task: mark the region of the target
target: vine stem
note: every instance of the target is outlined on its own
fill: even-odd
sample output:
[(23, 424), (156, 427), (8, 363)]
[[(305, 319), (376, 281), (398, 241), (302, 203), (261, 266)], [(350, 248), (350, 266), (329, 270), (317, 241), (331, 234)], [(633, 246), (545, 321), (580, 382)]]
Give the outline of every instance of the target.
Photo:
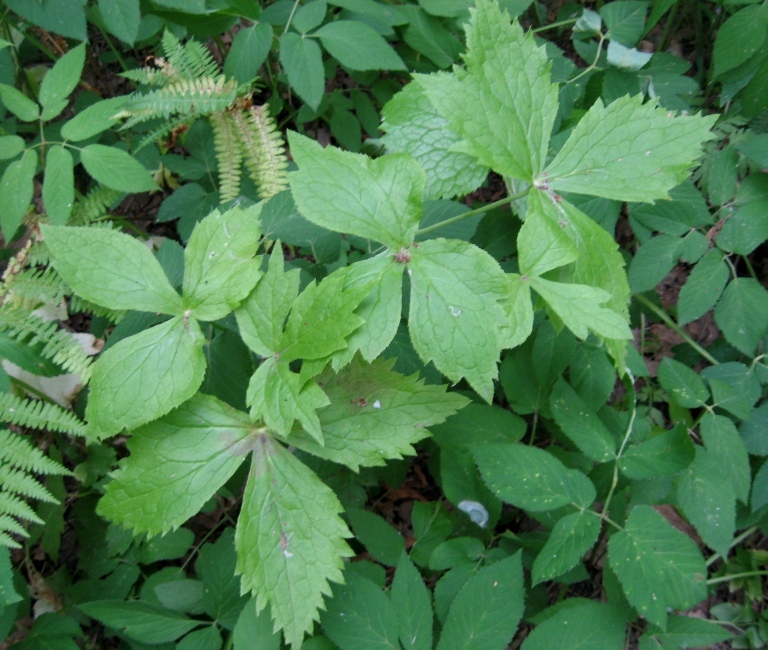
[(707, 585), (709, 586), (726, 582), (731, 580), (745, 578), (761, 576), (768, 576), (768, 571), (749, 571), (751, 572), (736, 573), (707, 580)]
[(637, 294), (633, 297), (646, 307), (662, 320), (665, 324), (677, 333), (695, 350), (705, 359), (714, 365), (719, 365), (719, 361), (713, 357), (710, 353), (695, 341), (671, 318), (660, 308), (647, 298), (641, 294)]

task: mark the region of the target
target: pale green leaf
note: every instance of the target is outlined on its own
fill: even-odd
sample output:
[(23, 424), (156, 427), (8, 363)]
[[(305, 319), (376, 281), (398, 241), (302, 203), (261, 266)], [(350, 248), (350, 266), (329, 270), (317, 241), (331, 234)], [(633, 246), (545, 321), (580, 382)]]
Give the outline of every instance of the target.
[(94, 364), (86, 413), (90, 428), (89, 437), (104, 437), (118, 433), (124, 428), (132, 429), (164, 415), (188, 399), (196, 392), (203, 380), (205, 371), (205, 358), (201, 349), (205, 339), (196, 320), (185, 321), (179, 316), (135, 335), (122, 340), (107, 350)]
[(686, 178), (700, 155), (703, 143), (715, 136), (709, 131), (718, 116), (677, 116), (658, 106), (655, 99), (643, 104), (643, 97), (639, 95), (634, 97), (625, 96), (606, 106), (598, 99), (574, 128), (568, 140), (543, 174), (541, 180), (554, 190), (586, 194), (624, 201), (650, 202), (668, 197), (668, 192)]
[(7, 110), (14, 114), (19, 119), (26, 122), (31, 122), (37, 120), (40, 116), (40, 111), (39, 107), (36, 103), (14, 87), (7, 84), (0, 84), (0, 99)]
[(123, 150), (117, 148), (99, 144), (90, 144), (81, 149), (81, 161), (87, 172), (97, 181), (106, 187), (125, 192), (141, 192), (158, 190), (159, 188), (153, 179), (141, 163)]
[(417, 82), (423, 86), (436, 109), (464, 140), (456, 149), (474, 155), (483, 164), (500, 173), (531, 181), (545, 166), (549, 139), (558, 110), (558, 88), (550, 82), (550, 63), (543, 47), (537, 47), (532, 32), (525, 34), (517, 22), (510, 24), (509, 17), (497, 4), (483, 0), (478, 2), (467, 30), (466, 72), (415, 77)]
[(619, 460), (619, 466), (622, 472), (630, 479), (647, 479), (677, 474), (688, 467), (695, 457), (695, 447), (685, 426), (679, 426), (669, 431), (661, 433), (635, 446), (629, 447)]
[(531, 334), (533, 327), (533, 320), (534, 316), (530, 288), (530, 284), (517, 274), (511, 273), (507, 275), (507, 285), (505, 295), (499, 303), (505, 314), (505, 322), (502, 326), (501, 333), (502, 348), (513, 348), (523, 343)]
[(119, 120), (116, 116), (127, 100), (127, 96), (120, 96), (97, 102), (80, 111), (62, 126), (62, 137), (76, 142), (87, 139), (115, 125)]
[(624, 647), (627, 620), (619, 606), (598, 602), (587, 602), (565, 607), (542, 622), (530, 633), (521, 647), (521, 650), (556, 650), (560, 648), (572, 650), (617, 650)]
[(69, 151), (63, 147), (56, 145), (50, 148), (47, 153), (43, 189), (43, 200), (46, 213), (53, 225), (66, 225), (74, 202), (74, 189), (73, 158)]
[(85, 299), (110, 309), (158, 312), (174, 315), (183, 312), (181, 298), (171, 286), (159, 263), (147, 247), (138, 240), (115, 230), (58, 226), (42, 226), (46, 244), (52, 255), (54, 266), (75, 293)]
[(108, 31), (128, 45), (133, 45), (138, 34), (141, 16), (139, 0), (99, 0), (99, 10), (105, 26)]
[(478, 188), (488, 174), (488, 168), (478, 163), (473, 156), (452, 150), (453, 146), (461, 139), (448, 128), (448, 121), (439, 114), (429, 100), (423, 89), (417, 83), (411, 83), (393, 97), (382, 109), (382, 129), (386, 133), (381, 139), (389, 153), (408, 153), (416, 159), (426, 172), (426, 184), (424, 200), (447, 198), (467, 194)]
[(710, 397), (709, 392), (699, 374), (687, 366), (666, 356), (658, 367), (658, 378), (661, 385), (679, 405), (688, 408), (695, 408), (704, 405)]
[(26, 144), (24, 140), (20, 136), (14, 135), (5, 135), (0, 137), (0, 160), (6, 160), (15, 158), (25, 150)]
[(343, 509), (334, 493), (311, 471), (271, 437), (263, 435), (256, 438), (251, 469), (236, 530), (236, 543), (238, 555), (237, 571), (240, 575), (243, 592), (252, 591), (256, 596), (258, 610), (269, 604), (276, 626), (283, 629), (287, 643), (298, 646), (317, 618), (325, 596), (330, 594), (329, 581), (342, 582), (343, 557), (351, 556), (352, 552), (343, 539), (351, 534), (338, 514)]
[(344, 20), (339, 20), (328, 23), (311, 35), (320, 39), (324, 47), (340, 64), (352, 70), (405, 70), (406, 66), (400, 57), (388, 43), (375, 31), (369, 26), (363, 22)]
[(52, 119), (59, 115), (67, 105), (69, 96), (78, 84), (83, 69), (85, 58), (85, 43), (82, 43), (62, 56), (46, 74), (43, 79), (39, 89), (38, 100), (43, 108), (41, 119), (46, 120)]
[(498, 650), (507, 646), (514, 635), (523, 613), (525, 589), (520, 552), (481, 569), (461, 588), (452, 603), (443, 627), (437, 650)]
[(34, 191), (34, 178), (38, 163), (37, 152), (33, 149), (27, 149), (21, 159), (11, 162), (6, 168), (0, 181), (0, 203), (2, 207), (0, 214), (0, 226), (5, 241), (10, 242), (21, 224), (32, 200)]
[(288, 364), (273, 357), (268, 358), (261, 364), (252, 377), (249, 384), (246, 398), (247, 404), (251, 406), (251, 415), (253, 419), (262, 418), (267, 426), (283, 436), (288, 436), (295, 420), (299, 421), (304, 429), (322, 445), (323, 438), (316, 410), (330, 404), (329, 399), (320, 387), (313, 381), (302, 383), (300, 376), (289, 369)]
[(602, 521), (595, 512), (588, 510), (583, 510), (568, 515), (558, 520), (544, 546), (537, 556), (532, 569), (532, 581), (533, 585), (556, 578), (573, 568), (588, 550), (594, 546), (600, 533)]
[(577, 470), (568, 469), (563, 463), (545, 450), (520, 444), (494, 444), (474, 445), (470, 447), (484, 480), (494, 494), (504, 501), (533, 512), (543, 512), (556, 509), (570, 504), (580, 509), (588, 507), (595, 499), (595, 488), (589, 479)]
[(600, 288), (583, 285), (555, 282), (537, 277), (530, 277), (530, 284), (571, 331), (579, 338), (587, 339), (589, 329), (602, 337), (616, 339), (632, 339), (632, 333), (625, 318), (611, 309), (601, 306), (612, 298), (608, 292)]
[(172, 642), (200, 625), (199, 621), (189, 619), (185, 616), (175, 611), (140, 601), (102, 600), (79, 605), (77, 608), (87, 615), (98, 620), (108, 626), (119, 630), (126, 636), (141, 643), (156, 644)]
[(317, 109), (323, 97), (325, 86), (325, 77), (320, 46), (313, 40), (292, 32), (287, 32), (280, 37), (280, 47), (279, 54), (280, 62), (287, 76), (289, 84), (296, 92), (313, 110)]
[(232, 77), (239, 83), (248, 83), (256, 77), (259, 69), (266, 59), (271, 47), (273, 35), (272, 26), (264, 21), (253, 26), (240, 29), (233, 40), (224, 65), (224, 72), (228, 77)]
[(259, 258), (254, 258), (260, 241), (259, 217), (262, 203), (244, 209), (235, 207), (222, 214), (217, 210), (201, 221), (195, 226), (184, 253), (185, 264), (183, 285), (184, 303), (195, 318), (208, 321), (217, 320), (231, 312), (251, 291), (261, 275)]
[(521, 274), (528, 276), (539, 276), (551, 270), (568, 264), (575, 261), (578, 257), (576, 246), (559, 225), (545, 215), (535, 210), (530, 210), (522, 227), (519, 232), (517, 242), (519, 254), (519, 263)]
[(314, 223), (328, 229), (375, 240), (395, 249), (409, 246), (413, 241), (422, 212), (422, 197), (426, 181), (424, 171), (414, 159), (405, 154), (391, 154), (374, 160), (366, 156), (343, 151), (331, 146), (325, 148), (309, 138), (290, 132), (288, 138), (292, 155), (300, 170), (289, 175), (291, 188), (296, 203), (303, 216)]
[(425, 362), (433, 361), (438, 370), (454, 382), (464, 377), (486, 401), (491, 402), (500, 351), (510, 334), (505, 321), (505, 311), (498, 301), (508, 295), (508, 282), (497, 262), (483, 250), (471, 244), (455, 240), (432, 239), (410, 249), (410, 259), (407, 264), (411, 282), (411, 298), (409, 316), (409, 331), (416, 351)]
[(758, 344), (768, 329), (768, 291), (756, 280), (752, 278), (741, 277), (734, 280), (728, 284), (714, 312), (715, 321), (724, 334), (726, 341), (745, 354), (750, 356), (754, 354)]
[(713, 249), (700, 259), (689, 275), (679, 294), (678, 305), (678, 321), (681, 326), (701, 317), (714, 307), (721, 295), (730, 277), (729, 269), (724, 260), (723, 254), (717, 249)]
[(429, 435), (428, 427), (441, 423), (467, 403), (467, 399), (455, 393), (447, 393), (445, 386), (427, 385), (415, 376), (405, 377), (391, 370), (394, 360), (378, 360), (369, 365), (356, 358), (336, 376), (328, 370), (318, 380), (332, 403), (318, 414), (325, 445), (320, 445), (303, 432), (293, 432), (288, 440), (303, 450), (329, 460), (346, 465), (356, 471), (362, 466), (384, 465), (387, 460), (415, 454), (413, 444)]
[(737, 498), (744, 503), (748, 503), (750, 488), (750, 480), (751, 472), (748, 452), (742, 438), (732, 420), (727, 417), (708, 412), (701, 418), (701, 436), (708, 453), (716, 459), (722, 479), (730, 483)]
[(390, 592), (390, 598), (397, 616), (400, 642), (404, 650), (432, 650), (432, 639), (433, 615), (430, 594), (419, 572), (410, 559), (407, 554), (403, 553), (397, 565)]

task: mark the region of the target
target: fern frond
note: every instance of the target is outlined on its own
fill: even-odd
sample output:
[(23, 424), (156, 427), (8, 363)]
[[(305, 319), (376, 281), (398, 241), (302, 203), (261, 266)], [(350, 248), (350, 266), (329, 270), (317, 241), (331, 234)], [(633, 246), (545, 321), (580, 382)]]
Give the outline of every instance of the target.
[(148, 145), (164, 138), (172, 133), (176, 129), (181, 126), (190, 126), (198, 117), (198, 115), (193, 115), (189, 116), (177, 116), (169, 120), (164, 122), (158, 127), (152, 130), (143, 137), (134, 151), (135, 154)]
[(39, 482), (30, 474), (24, 471), (12, 468), (7, 465), (0, 465), (0, 485), (2, 485), (4, 490), (12, 491), (27, 498), (50, 503), (58, 503), (59, 501)]
[[(0, 531), (7, 531), (20, 536), (27, 536), (26, 530), (13, 518), (7, 515), (0, 515)], [(0, 546), (8, 545), (3, 543), (3, 536), (0, 532)]]
[[(61, 277), (52, 267), (42, 269), (32, 268), (24, 270), (9, 279), (5, 287), (8, 295), (23, 299), (32, 310), (41, 303), (52, 304), (58, 304), (70, 290)], [(6, 296), (6, 302), (11, 301)]]
[(79, 313), (85, 313), (104, 318), (115, 324), (119, 323), (126, 315), (128, 311), (120, 310), (114, 310), (106, 308), (86, 300), (76, 295), (72, 295), (69, 300), (69, 306), (68, 311), (70, 314)]
[(71, 475), (71, 472), (58, 462), (48, 457), (39, 449), (31, 444), (28, 439), (7, 429), (0, 429), (0, 463), (9, 465), (28, 472), (47, 475)]
[(249, 111), (249, 119), (246, 124), (238, 124), (241, 139), (245, 153), (245, 162), (251, 178), (257, 186), (260, 198), (267, 199), (288, 188), (287, 169), (288, 163), (285, 151), (285, 145), (281, 134), (277, 129), (275, 121), (269, 114), (267, 105), (259, 106), (252, 106)]
[(236, 198), (240, 192), (241, 168), (243, 158), (240, 139), (238, 133), (236, 119), (237, 113), (227, 112), (213, 113), (210, 118), (214, 133), (214, 141), (218, 164), (221, 203)]
[(10, 486), (3, 485), (0, 491), (0, 515), (9, 515), (17, 519), (23, 519), (40, 524), (44, 523), (29, 505), (23, 500), (10, 491)]
[[(11, 424), (66, 433), (79, 436), (85, 436), (85, 426), (74, 413), (66, 410), (57, 404), (17, 397), (11, 393), (0, 393), (0, 422), (7, 422)], [(0, 458), (4, 457), (0, 451)]]
[(66, 331), (58, 329), (58, 324), (54, 321), (44, 321), (25, 310), (9, 308), (2, 308), (0, 312), (0, 331), (5, 332), (7, 336), (24, 341), (31, 346), (41, 343), (43, 356), (50, 359), (64, 370), (68, 372), (80, 375), (83, 383), (87, 383), (91, 374), (92, 358), (85, 353), (79, 343), (69, 335)]
[(109, 209), (115, 206), (121, 200), (125, 193), (104, 186), (100, 186), (89, 191), (88, 194), (78, 200), (73, 207), (72, 213), (69, 221), (69, 225), (87, 225), (109, 214)]
[(202, 44), (194, 40), (190, 40), (184, 45), (167, 29), (162, 38), (162, 46), (168, 62), (167, 76), (190, 80), (201, 77), (216, 74), (218, 70), (218, 65), (209, 50)]

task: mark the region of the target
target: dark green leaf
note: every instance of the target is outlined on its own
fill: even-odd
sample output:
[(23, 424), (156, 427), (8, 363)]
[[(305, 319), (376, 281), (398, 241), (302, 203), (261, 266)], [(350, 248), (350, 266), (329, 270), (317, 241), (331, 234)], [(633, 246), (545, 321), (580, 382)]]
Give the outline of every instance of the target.
[(98, 6), (106, 29), (118, 38), (129, 45), (133, 45), (138, 34), (141, 15), (139, 0), (99, 0)]
[(599, 648), (605, 650), (624, 647), (626, 620), (618, 607), (608, 604), (593, 602), (564, 608), (537, 626), (528, 636), (520, 650), (552, 650), (556, 648), (568, 648), (568, 650), (593, 650)]
[(352, 530), (358, 539), (366, 548), (374, 560), (389, 566), (395, 566), (405, 550), (405, 543), (402, 535), (381, 517), (373, 512), (357, 509), (349, 509), (346, 513), (351, 525)]
[(648, 479), (663, 476), (670, 476), (678, 473), (687, 468), (693, 460), (695, 455), (695, 448), (685, 426), (679, 426), (669, 431), (661, 433), (645, 441), (638, 445), (629, 447), (619, 460), (619, 466), (621, 470), (629, 479)]
[(224, 65), (224, 72), (228, 77), (232, 77), (239, 83), (247, 83), (256, 77), (259, 69), (266, 59), (271, 47), (273, 34), (271, 25), (263, 21), (253, 26), (241, 29), (234, 38)]
[(15, 161), (9, 164), (0, 180), (0, 203), (4, 207), (0, 213), (0, 226), (5, 241), (10, 242), (21, 224), (32, 200), (34, 189), (34, 178), (37, 166), (37, 152), (33, 149), (27, 149), (20, 160)]
[(715, 320), (728, 342), (746, 355), (753, 355), (760, 340), (768, 329), (768, 291), (754, 279), (741, 277), (734, 280), (728, 284), (715, 310)]
[(289, 32), (281, 36), (279, 58), (288, 78), (288, 82), (296, 92), (313, 110), (317, 110), (323, 96), (325, 81), (321, 50), (318, 44), (312, 39), (303, 37), (293, 32)]
[(126, 192), (142, 192), (160, 189), (141, 163), (123, 150), (99, 144), (89, 144), (81, 150), (81, 162), (92, 177), (100, 183), (110, 188)]
[(142, 643), (156, 644), (174, 641), (199, 625), (198, 621), (188, 619), (183, 615), (171, 610), (138, 601), (98, 601), (77, 606), (85, 614), (100, 621), (106, 625), (122, 631), (128, 637)]
[(50, 148), (47, 153), (43, 188), (43, 201), (46, 212), (52, 224), (57, 225), (66, 225), (74, 202), (74, 190), (73, 159), (69, 151), (63, 147), (57, 145)]
[(355, 21), (339, 20), (325, 25), (314, 33), (312, 37), (319, 37), (325, 49), (342, 65), (353, 70), (405, 70), (406, 66), (390, 45), (377, 33), (370, 27), (364, 23)]
[(409, 558), (407, 554), (403, 553), (397, 565), (390, 592), (390, 596), (398, 621), (400, 642), (404, 650), (432, 650), (432, 639), (433, 617), (430, 594), (419, 572)]

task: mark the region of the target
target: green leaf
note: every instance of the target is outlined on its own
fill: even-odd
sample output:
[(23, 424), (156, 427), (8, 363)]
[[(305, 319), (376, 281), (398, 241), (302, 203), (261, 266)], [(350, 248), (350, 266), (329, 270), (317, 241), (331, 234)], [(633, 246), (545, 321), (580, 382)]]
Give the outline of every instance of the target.
[(556, 578), (573, 568), (588, 550), (592, 549), (598, 538), (602, 523), (600, 517), (590, 510), (584, 510), (567, 515), (558, 520), (544, 546), (537, 556), (532, 569), (532, 582), (534, 586), (542, 582)]
[(324, 632), (341, 650), (358, 650), (363, 642), (366, 650), (391, 650), (398, 647), (398, 624), (397, 615), (392, 604), (379, 587), (369, 580), (348, 571), (346, 577), (346, 585), (335, 587), (333, 597), (327, 604), (327, 611), (322, 614), (321, 620)]
[(261, 364), (252, 377), (249, 384), (246, 399), (247, 404), (251, 406), (251, 415), (252, 419), (263, 418), (266, 425), (282, 436), (288, 436), (295, 420), (299, 421), (302, 426), (318, 443), (323, 444), (323, 436), (316, 410), (326, 406), (331, 402), (323, 391), (314, 381), (302, 382), (300, 375), (291, 371), (287, 362), (279, 361), (273, 356), (268, 358)]
[(628, 448), (619, 460), (619, 466), (624, 475), (631, 479), (647, 479), (677, 474), (688, 467), (694, 459), (695, 453), (695, 447), (685, 426), (678, 426), (671, 430), (659, 434), (639, 444)]
[(755, 475), (752, 488), (751, 505), (751, 511), (756, 512), (768, 503), (768, 462), (764, 462)]
[(531, 512), (545, 512), (571, 504), (580, 509), (588, 507), (595, 500), (595, 488), (589, 479), (579, 471), (569, 469), (550, 453), (541, 449), (520, 444), (494, 444), (469, 446), (485, 482), (500, 499)]
[(235, 207), (222, 214), (217, 210), (197, 224), (189, 240), (184, 255), (185, 265), (183, 285), (184, 303), (195, 318), (208, 321), (218, 320), (234, 310), (249, 294), (260, 277), (260, 258), (253, 258), (260, 244), (261, 233), (258, 222), (262, 203), (245, 209)]
[(233, 78), (239, 83), (248, 83), (256, 77), (259, 69), (265, 61), (271, 47), (273, 35), (272, 26), (267, 23), (261, 22), (253, 26), (240, 29), (233, 40), (224, 65), (224, 72), (227, 77)]
[(414, 347), (424, 362), (433, 361), (438, 370), (454, 382), (464, 377), (481, 396), (490, 403), (493, 393), (493, 382), (497, 376), (497, 364), (501, 348), (505, 346), (505, 336), (509, 336), (504, 311), (498, 300), (506, 297), (507, 280), (499, 265), (488, 253), (469, 243), (438, 238), (424, 242), (409, 250), (408, 272), (411, 279), (411, 298), (409, 316), (409, 331)]
[(129, 457), (123, 460), (98, 505), (99, 514), (138, 533), (163, 534), (181, 525), (200, 510), (203, 506), (239, 467), (249, 449), (245, 443), (254, 428), (247, 416), (213, 397), (198, 394), (160, 419), (133, 431), (128, 441)]
[(571, 331), (579, 338), (587, 339), (589, 329), (602, 337), (616, 339), (632, 339), (632, 333), (625, 319), (610, 308), (600, 306), (610, 301), (611, 295), (603, 289), (583, 285), (555, 282), (538, 277), (530, 277), (530, 284)]
[(85, 58), (85, 43), (82, 43), (62, 56), (46, 74), (43, 79), (39, 89), (38, 100), (43, 108), (41, 119), (46, 121), (55, 118), (66, 108), (69, 96), (77, 86), (83, 69)]
[(662, 515), (649, 506), (636, 506), (630, 513), (624, 530), (613, 535), (608, 542), (608, 555), (610, 566), (618, 577), (627, 600), (651, 623), (664, 629), (667, 618), (667, 608), (678, 609), (689, 608), (706, 597), (706, 565), (696, 544), (692, 539), (672, 526)]
[(626, 621), (620, 608), (614, 605), (596, 602), (587, 602), (569, 607), (565, 607), (541, 623), (530, 633), (521, 647), (521, 650), (550, 650), (554, 648), (568, 648), (568, 650), (583, 650), (624, 648)]
[(710, 647), (732, 638), (733, 634), (713, 620), (703, 620), (693, 616), (669, 616), (665, 631), (647, 630), (640, 639), (639, 649), (644, 650), (658, 648), (662, 649), (691, 648), (699, 648)]
[(624, 201), (648, 202), (668, 198), (668, 192), (686, 178), (701, 152), (702, 144), (713, 137), (710, 129), (718, 116), (676, 116), (657, 105), (655, 99), (644, 104), (642, 95), (623, 97), (606, 106), (598, 99), (575, 127), (567, 141), (541, 177), (553, 190), (586, 194)]
[(426, 181), (424, 171), (414, 159), (404, 154), (387, 155), (374, 160), (366, 156), (343, 151), (331, 146), (324, 148), (318, 143), (306, 137), (290, 132), (288, 138), (291, 152), (300, 170), (289, 175), (291, 188), (296, 203), (303, 216), (313, 223), (328, 229), (375, 240), (395, 249), (409, 246), (413, 241), (422, 212), (422, 197)]
[(37, 167), (37, 152), (33, 149), (27, 149), (21, 159), (10, 163), (5, 170), (0, 181), (0, 202), (4, 208), (0, 212), (0, 226), (5, 241), (10, 242), (21, 224), (32, 200), (34, 191), (34, 178)]
[(589, 458), (599, 463), (608, 461), (615, 457), (616, 451), (616, 442), (610, 432), (591, 408), (586, 404), (575, 390), (560, 376), (555, 383), (550, 399), (550, 405), (554, 419), (569, 439)]
[(130, 638), (141, 643), (154, 644), (172, 642), (201, 624), (199, 621), (189, 619), (183, 615), (165, 608), (139, 601), (115, 601), (105, 600), (78, 605), (79, 609), (87, 615), (98, 620), (108, 626), (117, 629)]
[(390, 598), (396, 613), (399, 629), (399, 639), (404, 650), (432, 650), (432, 641), (433, 615), (430, 594), (419, 572), (410, 559), (407, 554), (403, 553), (397, 565), (390, 592)]
[(440, 115), (429, 100), (422, 87), (415, 83), (410, 83), (383, 107), (381, 128), (386, 133), (381, 139), (388, 152), (407, 153), (413, 156), (426, 172), (426, 186), (423, 200), (446, 198), (467, 194), (478, 188), (488, 174), (488, 168), (478, 163), (473, 156), (452, 149), (461, 139), (448, 128), (448, 121)]
[(405, 70), (406, 66), (400, 57), (382, 37), (368, 25), (362, 22), (345, 20), (338, 20), (325, 25), (311, 35), (320, 39), (324, 47), (340, 64), (352, 70)]
[(678, 307), (678, 321), (681, 326), (701, 317), (714, 307), (721, 295), (730, 277), (730, 272), (722, 254), (718, 249), (713, 249), (700, 259), (689, 275), (679, 294)]
[(768, 36), (768, 13), (763, 5), (744, 7), (728, 18), (718, 30), (713, 49), (713, 60), (712, 77), (716, 78), (748, 61), (760, 50)]
[(728, 284), (714, 312), (715, 321), (724, 334), (726, 341), (745, 354), (752, 357), (759, 342), (768, 329), (768, 291), (754, 279), (741, 277), (734, 280)]
[(92, 177), (104, 186), (124, 192), (142, 192), (160, 189), (142, 164), (123, 150), (99, 144), (89, 144), (81, 150), (81, 162)]
[(74, 200), (74, 188), (73, 159), (68, 150), (61, 146), (55, 145), (50, 148), (47, 153), (43, 187), (43, 199), (46, 212), (52, 224), (57, 225), (65, 225), (69, 218)]
[(228, 527), (215, 543), (205, 544), (200, 550), (195, 569), (204, 586), (204, 591), (202, 599), (202, 606), (206, 614), (224, 628), (232, 629), (236, 623), (240, 611), (245, 603), (246, 598), (241, 596), (239, 581), (235, 573), (237, 560), (234, 538), (234, 531)]
[(94, 365), (86, 416), (90, 426), (89, 436), (104, 437), (118, 433), (124, 428), (131, 429), (162, 416), (191, 397), (198, 389), (204, 377), (206, 361), (201, 348), (205, 340), (196, 320), (185, 321), (179, 316), (133, 336), (123, 339), (104, 353)]
[(85, 299), (110, 309), (156, 312), (175, 315), (183, 312), (181, 298), (171, 286), (159, 263), (146, 246), (136, 239), (115, 230), (58, 226), (42, 226), (46, 244), (52, 255), (54, 266), (74, 292)]
[(97, 102), (80, 111), (62, 126), (62, 137), (76, 142), (87, 139), (115, 125), (120, 119), (115, 117), (127, 100), (127, 96), (120, 96)]
[(6, 84), (0, 84), (0, 99), (5, 107), (7, 109), (22, 121), (29, 122), (37, 120), (40, 116), (40, 109), (36, 103), (14, 87)]
[(269, 604), (277, 627), (283, 629), (286, 642), (292, 645), (299, 645), (305, 633), (310, 630), (323, 604), (323, 596), (331, 594), (328, 581), (342, 582), (342, 558), (353, 554), (343, 539), (351, 534), (338, 514), (343, 509), (334, 493), (312, 472), (288, 451), (269, 436), (261, 435), (254, 440), (253, 460), (236, 532), (236, 545), (238, 553), (237, 572), (241, 574), (241, 590), (255, 592), (258, 610)]
[(318, 380), (332, 403), (318, 414), (325, 445), (319, 444), (301, 432), (292, 432), (290, 442), (303, 450), (329, 460), (346, 465), (356, 471), (362, 466), (383, 466), (386, 460), (397, 459), (416, 453), (412, 445), (429, 435), (428, 427), (441, 423), (468, 403), (465, 398), (455, 393), (446, 393), (446, 386), (425, 385), (417, 376), (405, 377), (391, 370), (395, 360), (377, 360), (369, 365), (356, 358), (336, 376), (328, 370)]
[(233, 650), (247, 650), (257, 644), (258, 650), (281, 650), (281, 634), (273, 632), (273, 625), (269, 606), (265, 607), (261, 612), (257, 612), (255, 596), (245, 606), (242, 610), (233, 631)]
[(214, 624), (202, 629), (196, 630), (190, 633), (183, 638), (176, 647), (176, 650), (217, 650), (221, 648), (223, 644), (223, 640), (218, 626)]
[(528, 276), (539, 276), (549, 271), (574, 262), (579, 256), (575, 245), (559, 225), (536, 210), (531, 210), (519, 232), (517, 242), (519, 254), (519, 266), (522, 274)]
[(9, 0), (5, 3), (11, 10), (17, 12), (26, 19), (44, 29), (49, 30), (68, 38), (85, 41), (87, 37), (87, 27), (83, 0), (41, 0), (31, 3), (26, 0)]
[(661, 282), (675, 265), (680, 255), (684, 240), (678, 237), (663, 234), (653, 237), (641, 245), (633, 257), (628, 272), (628, 280), (633, 293), (641, 293), (651, 290)]
[(694, 461), (678, 482), (676, 494), (678, 504), (688, 520), (695, 526), (703, 541), (721, 555), (726, 557), (735, 532), (735, 503), (736, 499), (730, 476), (724, 476), (720, 468), (720, 459), (707, 449), (698, 446)]
[(25, 150), (26, 144), (24, 140), (20, 136), (14, 135), (7, 135), (3, 136), (0, 136), (0, 160), (6, 160), (15, 158)]
[[(4, 608), (22, 600), (22, 597), (17, 593), (13, 584), (13, 573), (10, 558), (10, 551), (5, 548), (0, 551), (0, 607)], [(431, 617), (430, 619), (430, 635), (431, 633)], [(419, 576), (419, 582), (421, 582), (421, 577)]]
[(480, 569), (461, 589), (452, 602), (436, 650), (497, 650), (506, 646), (514, 635), (523, 613), (525, 592), (522, 568), (521, 553), (517, 554)]
[(401, 534), (397, 531), (385, 520), (380, 516), (372, 512), (353, 508), (348, 510), (346, 514), (349, 520), (352, 530), (359, 542), (363, 544), (375, 561), (390, 566), (396, 566), (405, 549), (405, 541)]
[(279, 54), (280, 62), (287, 76), (289, 84), (296, 92), (313, 110), (317, 109), (323, 97), (325, 86), (325, 77), (320, 46), (314, 40), (299, 35), (293, 32), (287, 32), (280, 37), (280, 49)]
[(98, 5), (101, 16), (108, 31), (128, 45), (133, 45), (138, 34), (141, 17), (139, 0), (99, 0)]
[(629, 47), (634, 46), (644, 33), (648, 2), (635, 0), (617, 0), (601, 7), (599, 13), (605, 22), (608, 29), (607, 37)]
[(748, 503), (750, 488), (750, 478), (751, 472), (748, 452), (742, 439), (732, 420), (726, 417), (709, 412), (704, 415), (701, 420), (701, 435), (708, 453), (717, 460), (718, 466), (723, 480), (730, 482), (736, 497), (744, 503)]
[(508, 348), (513, 348), (523, 343), (531, 334), (533, 327), (533, 309), (530, 288), (530, 284), (519, 275), (511, 272), (507, 277), (506, 296), (499, 302), (506, 316), (506, 325), (502, 327), (503, 347)]
[(545, 166), (549, 139), (557, 113), (558, 99), (556, 86), (550, 83), (549, 62), (543, 47), (537, 47), (531, 32), (525, 34), (517, 22), (510, 24), (508, 15), (495, 3), (481, 0), (473, 13), (467, 32), (466, 73), (417, 76), (415, 81), (423, 86), (436, 109), (464, 140), (456, 149), (476, 156), (481, 163), (500, 173), (531, 181)]
[(700, 376), (694, 370), (675, 360), (668, 357), (663, 359), (658, 369), (658, 379), (662, 386), (680, 406), (687, 408), (696, 408), (705, 404), (710, 397), (709, 392)]

